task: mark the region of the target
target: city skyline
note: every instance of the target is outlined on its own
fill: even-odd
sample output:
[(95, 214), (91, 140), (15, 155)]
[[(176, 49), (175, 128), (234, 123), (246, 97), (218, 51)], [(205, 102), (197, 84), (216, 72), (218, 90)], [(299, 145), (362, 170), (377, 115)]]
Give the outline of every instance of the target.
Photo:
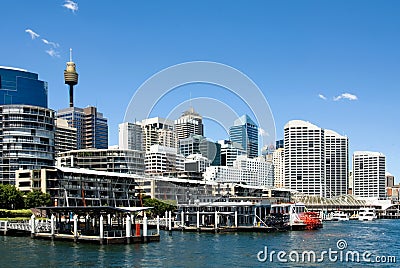
[[(39, 74), (39, 79), (48, 82), (49, 108), (56, 110), (68, 107), (68, 89), (63, 80), (63, 71), (69, 58), (69, 47), (74, 49), (74, 59), (79, 75), (79, 83), (75, 88), (75, 107), (94, 105), (109, 119), (110, 145), (118, 144), (118, 124), (122, 123), (125, 110), (136, 89), (152, 75), (169, 66), (179, 63), (196, 60), (208, 60), (227, 64), (245, 73), (260, 87), (269, 103), (275, 119), (277, 139), (283, 139), (283, 127), (290, 120), (301, 119), (349, 137), (349, 159), (355, 151), (377, 151), (386, 155), (387, 170), (395, 176), (397, 183), (400, 175), (400, 148), (396, 138), (400, 128), (396, 125), (396, 100), (400, 97), (398, 72), (400, 53), (397, 48), (400, 42), (398, 34), (400, 19), (397, 15), (400, 8), (400, 3), (391, 0), (378, 4), (372, 1), (336, 1), (332, 3), (323, 3), (318, 1), (286, 2), (255, 2), (251, 5), (243, 2), (233, 3), (227, 1), (192, 3), (175, 2), (161, 3), (126, 3), (114, 5), (76, 1), (78, 9), (73, 4), (64, 8), (65, 1), (42, 1), (35, 3), (24, 1), (22, 9), (18, 2), (3, 2), (5, 27), (1, 29), (2, 36), (7, 36), (2, 43), (0, 65), (21, 68)], [(217, 87), (206, 85), (192, 85), (176, 90), (155, 112), (161, 117), (166, 117), (171, 109), (167, 104), (173, 98), (180, 102), (206, 94), (231, 103), (240, 115), (248, 113), (237, 100), (220, 92), (214, 92)], [(214, 124), (205, 120), (205, 135), (216, 140), (229, 136)], [(104, 20), (104, 13), (110, 18)]]

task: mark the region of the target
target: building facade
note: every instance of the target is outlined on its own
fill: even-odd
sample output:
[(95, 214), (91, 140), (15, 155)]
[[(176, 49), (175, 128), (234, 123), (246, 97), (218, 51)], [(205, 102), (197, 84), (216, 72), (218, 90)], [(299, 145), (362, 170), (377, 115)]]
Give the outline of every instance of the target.
[(180, 139), (178, 143), (179, 153), (186, 157), (190, 155), (196, 154), (200, 154), (205, 157), (210, 161), (211, 165), (220, 165), (221, 160), (220, 159), (221, 145), (217, 143), (208, 140), (204, 137), (199, 135), (190, 135), (188, 138)]
[(386, 198), (386, 193), (385, 188), (386, 180), (385, 176), (386, 168), (386, 160), (384, 155), (380, 153), (376, 152), (360, 151), (356, 151), (353, 155), (353, 195), (357, 197), (367, 198), (384, 199)]
[(237, 159), (238, 156), (243, 155), (247, 155), (246, 149), (245, 151), (240, 144), (230, 141), (223, 140), (218, 142), (221, 146), (220, 153), (220, 165), (223, 166), (233, 166), (233, 162)]
[(273, 152), (272, 157), (272, 161), (274, 169), (274, 186), (278, 188), (284, 188), (285, 186), (285, 177), (284, 154), (284, 149), (282, 148), (278, 148)]
[(326, 190), (325, 197), (330, 198), (338, 196), (347, 194), (349, 186), (348, 183), (349, 166), (348, 143), (348, 138), (337, 133), (331, 130), (325, 130), (325, 138), (324, 142), (325, 146), (325, 180)]
[(252, 121), (248, 115), (243, 115), (243, 116), (234, 121), (234, 126), (230, 127), (229, 132), (230, 140), (233, 142), (239, 143), (242, 147), (246, 151), (249, 158), (253, 158), (258, 156), (258, 126)]
[(144, 162), (144, 152), (135, 150), (109, 149), (82, 149), (78, 150), (75, 150), (59, 153), (57, 157), (57, 167), (65, 167), (89, 169), (101, 171), (120, 173), (137, 174), (144, 174), (145, 167)]
[(157, 117), (145, 119), (141, 121), (142, 131), (142, 135), (143, 143), (142, 147), (144, 151), (149, 151), (152, 145), (161, 145), (167, 147), (177, 148), (177, 142), (175, 133), (174, 128), (174, 122), (170, 120)]
[(46, 166), (54, 166), (54, 134), (55, 130), (54, 117), (54, 111), (49, 109), (37, 106), (19, 105), (0, 105), (0, 181), (4, 184), (15, 184), (15, 171), (21, 169), (37, 169)]
[(143, 133), (141, 125), (136, 123), (125, 122), (120, 124), (119, 125), (119, 148), (122, 149), (137, 150), (142, 151), (143, 149), (142, 142), (143, 144)]
[(325, 155), (324, 130), (308, 122), (298, 120), (288, 121), (284, 128), (284, 148), (285, 170), (285, 187), (294, 190), (296, 190), (304, 194), (324, 197), (326, 193), (325, 180)]
[(42, 81), (38, 79), (38, 74), (26, 71), (28, 70), (16, 68), (0, 66), (0, 105), (18, 105), (16, 104), (25, 105), (37, 106), (41, 107), (48, 108), (48, 102), (47, 98), (48, 94), (48, 87), (47, 82)]
[(76, 128), (70, 127), (67, 120), (60, 118), (59, 118), (55, 120), (56, 125), (55, 138), (55, 153), (63, 152), (77, 149), (77, 132)]
[(145, 156), (145, 173), (153, 175), (161, 175), (165, 173), (171, 172), (184, 171), (184, 161), (185, 159), (183, 155), (177, 153), (177, 149), (175, 148), (158, 145), (152, 145), (149, 151), (146, 151)]
[(267, 161), (263, 158), (259, 157), (252, 159), (248, 158), (245, 156), (239, 156), (234, 162), (233, 167), (227, 166), (211, 166), (207, 168), (203, 176), (206, 181), (211, 181), (223, 183), (235, 183), (247, 185), (251, 186), (264, 187), (272, 187), (274, 183), (273, 171), (273, 167), (272, 163)]
[(108, 149), (108, 123), (107, 118), (104, 118), (102, 113), (98, 112), (96, 107), (90, 106), (89, 107), (83, 108), (71, 107), (64, 109), (59, 110), (57, 114), (57, 118), (61, 118), (67, 120), (69, 126), (77, 129), (77, 149), (89, 149), (87, 148)]
[(175, 121), (175, 126), (176, 136), (178, 140), (184, 139), (189, 137), (192, 135), (197, 135), (204, 136), (204, 128), (202, 120), (202, 116), (194, 111), (193, 107), (190, 108), (190, 109), (186, 111), (176, 120)]
[(139, 176), (132, 174), (125, 174), (92, 170), (62, 167), (56, 168), (46, 168), (30, 170), (18, 170), (16, 174), (16, 187), (23, 192), (28, 192), (34, 190), (41, 190), (42, 192), (49, 193), (54, 206), (100, 206), (131, 207), (138, 206), (137, 199), (137, 184), (135, 181)]

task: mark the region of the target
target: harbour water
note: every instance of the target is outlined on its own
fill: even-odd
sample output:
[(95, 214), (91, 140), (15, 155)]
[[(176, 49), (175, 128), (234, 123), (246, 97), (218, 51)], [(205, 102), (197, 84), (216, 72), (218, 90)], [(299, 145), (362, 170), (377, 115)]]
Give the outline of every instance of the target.
[[(339, 267), (371, 266), (388, 267), (397, 267), (400, 262), (400, 220), (377, 220), (372, 222), (349, 221), (345, 222), (326, 222), (323, 229), (312, 231), (299, 231), (268, 233), (225, 233), (221, 234), (173, 232), (171, 236), (166, 232), (161, 232), (161, 243), (122, 245), (106, 245), (102, 246), (90, 244), (42, 240), (34, 240), (27, 237), (20, 237), (0, 236), (0, 267), (69, 267), (73, 266), (88, 267), (279, 267), (308, 267), (312, 266)], [(360, 263), (352, 261), (351, 255), (356, 252), (360, 254)], [(370, 263), (366, 261), (376, 261), (376, 257), (389, 263), (384, 264)], [(283, 251), (280, 262), (276, 252), (270, 259), (271, 251)], [(315, 260), (306, 258), (310, 252), (314, 252), (316, 256)], [(296, 251), (299, 255), (300, 260), (296, 261)], [(361, 256), (367, 252), (366, 260)], [(323, 250), (327, 253), (321, 257)], [(304, 251), (306, 255), (302, 258)], [(330, 249), (332, 254), (328, 254)]]

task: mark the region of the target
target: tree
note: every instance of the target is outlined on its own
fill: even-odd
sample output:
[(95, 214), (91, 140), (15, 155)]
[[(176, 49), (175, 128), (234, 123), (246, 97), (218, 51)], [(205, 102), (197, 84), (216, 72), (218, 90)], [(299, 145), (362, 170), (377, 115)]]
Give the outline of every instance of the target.
[(34, 190), (34, 191), (28, 193), (25, 198), (25, 207), (28, 208), (32, 208), (42, 206), (46, 206), (51, 204), (51, 199), (49, 194), (47, 193), (42, 193), (42, 192), (38, 190)]
[(23, 197), (22, 192), (18, 190), (15, 186), (7, 184), (8, 185), (0, 185), (0, 208), (9, 209), (19, 209), (24, 208), (24, 201)]
[(152, 216), (159, 215), (164, 215), (165, 211), (171, 211), (176, 209), (176, 207), (170, 204), (168, 204), (159, 200), (150, 198), (147, 198), (143, 199), (143, 206), (146, 207), (153, 207), (150, 211), (150, 212)]

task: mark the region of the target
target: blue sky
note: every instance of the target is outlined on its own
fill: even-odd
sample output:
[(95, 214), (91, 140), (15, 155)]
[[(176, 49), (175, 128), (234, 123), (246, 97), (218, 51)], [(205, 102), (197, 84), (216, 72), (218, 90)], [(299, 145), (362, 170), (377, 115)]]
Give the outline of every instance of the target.
[[(75, 103), (79, 108), (94, 104), (109, 119), (110, 144), (118, 144), (118, 124), (122, 122), (125, 110), (136, 89), (152, 75), (165, 68), (179, 63), (198, 60), (219, 62), (234, 67), (249, 76), (263, 92), (274, 115), (278, 138), (283, 138), (283, 128), (287, 121), (294, 119), (307, 120), (321, 127), (334, 130), (349, 137), (350, 153), (356, 150), (380, 151), (387, 156), (387, 170), (396, 176), (398, 182), (400, 174), (400, 148), (398, 140), (399, 129), (397, 104), (400, 97), (400, 1), (176, 1), (74, 1), (52, 0), (30, 1), (2, 1), (0, 65), (18, 67), (39, 73), (39, 78), (49, 82), (49, 107), (56, 110), (68, 106), (68, 91), (63, 81), (63, 71), (69, 56), (69, 47), (74, 48), (73, 56), (80, 77), (75, 92)], [(191, 85), (176, 96), (180, 101), (216, 90), (212, 86)], [(224, 133), (210, 123), (205, 134), (214, 139), (224, 138)], [(159, 114), (168, 113), (168, 101), (164, 102)], [(41, 36), (32, 40), (29, 29)], [(333, 99), (346, 93), (349, 98)], [(327, 99), (319, 98), (320, 93)]]

